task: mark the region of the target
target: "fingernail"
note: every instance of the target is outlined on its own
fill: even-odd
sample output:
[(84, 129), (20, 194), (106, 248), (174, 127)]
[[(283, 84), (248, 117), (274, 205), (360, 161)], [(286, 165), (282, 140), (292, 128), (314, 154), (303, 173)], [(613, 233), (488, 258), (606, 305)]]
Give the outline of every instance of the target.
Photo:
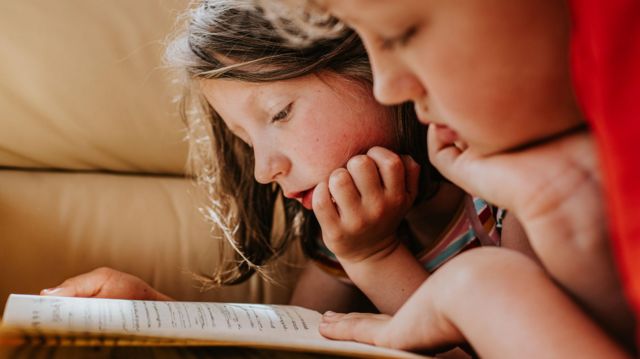
[(55, 295), (55, 294), (60, 292), (64, 288), (57, 287), (53, 288), (43, 289), (40, 294), (43, 295)]
[(338, 313), (336, 313), (332, 311), (327, 311), (322, 315), (328, 317), (332, 317), (336, 315)]

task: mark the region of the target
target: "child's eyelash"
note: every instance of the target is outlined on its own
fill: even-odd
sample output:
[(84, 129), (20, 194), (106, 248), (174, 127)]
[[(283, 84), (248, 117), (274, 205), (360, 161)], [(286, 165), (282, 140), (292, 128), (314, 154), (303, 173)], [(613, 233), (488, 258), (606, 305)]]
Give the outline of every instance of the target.
[(417, 26), (411, 26), (405, 31), (400, 35), (392, 38), (381, 39), (380, 48), (383, 50), (390, 50), (397, 47), (402, 47), (406, 45), (413, 37), (417, 31)]
[(289, 117), (293, 103), (289, 103), (287, 106), (272, 117), (271, 122), (276, 122), (284, 120)]

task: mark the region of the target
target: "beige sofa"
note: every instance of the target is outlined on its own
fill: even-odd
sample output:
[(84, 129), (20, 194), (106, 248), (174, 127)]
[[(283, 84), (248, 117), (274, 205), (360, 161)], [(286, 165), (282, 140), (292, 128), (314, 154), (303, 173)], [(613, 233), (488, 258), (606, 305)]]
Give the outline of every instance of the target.
[(50, 1), (24, 0), (2, 2), (0, 8), (0, 215), (0, 307), (9, 293), (36, 293), (43, 288), (54, 286), (66, 278), (102, 266), (108, 266), (140, 276), (162, 292), (182, 300), (250, 301), (276, 303), (287, 302), (300, 260), (299, 252), (293, 251), (284, 259), (295, 266), (276, 265), (277, 283), (267, 282), (255, 276), (244, 284), (201, 293), (190, 272), (206, 272), (216, 265), (218, 247), (215, 236), (198, 212), (192, 184), (184, 175), (187, 147), (183, 140), (184, 132), (173, 99), (177, 92), (161, 62), (164, 40), (173, 27), (176, 16), (186, 5), (186, 1), (150, 0), (72, 0)]

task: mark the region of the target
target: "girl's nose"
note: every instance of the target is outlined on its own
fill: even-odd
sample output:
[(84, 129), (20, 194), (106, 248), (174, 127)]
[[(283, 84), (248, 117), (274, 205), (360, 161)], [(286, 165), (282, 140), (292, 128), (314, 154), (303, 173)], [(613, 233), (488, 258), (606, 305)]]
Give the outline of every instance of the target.
[(289, 160), (282, 154), (276, 151), (264, 150), (254, 147), (254, 155), (255, 161), (254, 172), (254, 176), (257, 182), (264, 184), (272, 183), (280, 177), (285, 175), (288, 173), (290, 166)]
[(426, 91), (416, 76), (404, 64), (401, 59), (396, 56), (379, 51), (370, 51), (370, 57), (374, 80), (374, 96), (380, 103), (388, 105), (399, 104), (408, 101), (412, 101), (421, 100), (424, 96)]

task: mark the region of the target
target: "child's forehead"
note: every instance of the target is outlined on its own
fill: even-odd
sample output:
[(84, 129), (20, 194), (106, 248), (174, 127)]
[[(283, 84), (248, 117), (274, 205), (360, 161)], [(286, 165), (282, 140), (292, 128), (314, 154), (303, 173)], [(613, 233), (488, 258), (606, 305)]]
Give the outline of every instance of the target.
[(348, 1), (334, 0), (322, 0), (325, 9), (343, 21), (351, 25), (366, 25), (375, 24), (377, 21), (384, 20), (386, 24), (394, 24), (401, 27), (403, 21), (411, 14), (417, 14), (409, 10), (421, 8), (420, 4), (409, 1), (369, 0), (352, 0)]

